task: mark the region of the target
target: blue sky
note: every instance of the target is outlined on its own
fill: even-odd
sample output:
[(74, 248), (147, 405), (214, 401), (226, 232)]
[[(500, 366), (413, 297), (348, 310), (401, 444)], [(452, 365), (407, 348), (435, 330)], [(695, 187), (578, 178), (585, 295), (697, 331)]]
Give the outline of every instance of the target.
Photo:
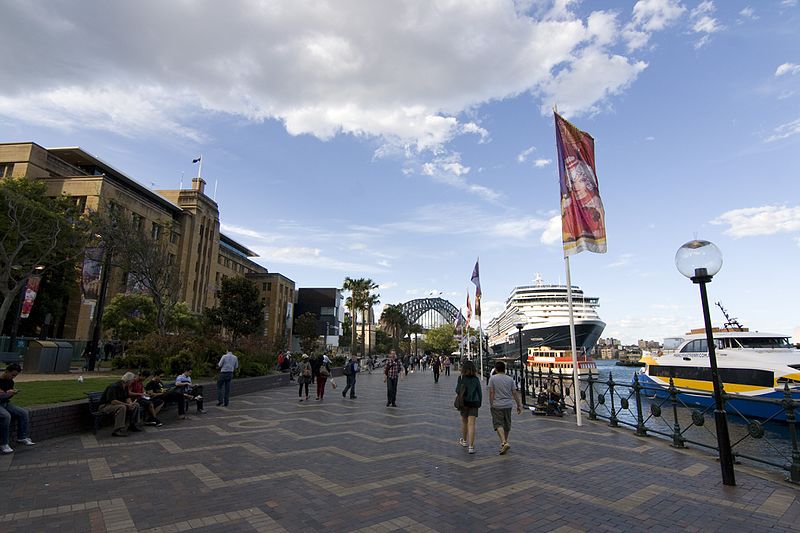
[[(188, 184), (196, 169), (190, 161), (201, 153), (209, 192), (216, 187), (223, 231), (259, 253), (258, 262), (295, 280), (298, 286), (339, 286), (345, 276), (371, 278), (381, 285), (381, 303), (396, 303), (437, 292), (463, 307), (474, 262), (480, 255), (485, 321), (501, 310), (511, 289), (540, 275), (548, 282), (564, 281), (552, 105), (595, 138), (600, 191), (606, 208), (608, 254), (581, 253), (571, 259), (573, 283), (599, 298), (607, 335), (629, 342), (672, 336), (701, 325), (698, 289), (676, 271), (673, 259), (678, 246), (696, 237), (713, 241), (723, 252), (724, 264), (708, 291), (750, 329), (800, 335), (797, 273), (800, 268), (800, 199), (797, 164), (800, 142), (800, 10), (797, 0), (701, 1), (655, 0), (602, 2), (504, 1), (171, 2), (28, 1), (0, 0), (5, 29), (0, 35), (0, 141), (33, 141), (45, 146), (80, 146), (155, 190)], [(713, 323), (722, 325), (722, 314), (713, 310)]]

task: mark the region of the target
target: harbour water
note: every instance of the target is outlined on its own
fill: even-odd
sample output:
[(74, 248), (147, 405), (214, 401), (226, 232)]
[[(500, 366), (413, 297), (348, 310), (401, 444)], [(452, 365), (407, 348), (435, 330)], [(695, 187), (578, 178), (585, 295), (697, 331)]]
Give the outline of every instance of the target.
[[(729, 432), (734, 453), (757, 457), (779, 463), (789, 463), (791, 459), (791, 439), (787, 424), (778, 422), (763, 424), (764, 434), (762, 438), (755, 438), (749, 434), (748, 422), (735, 415), (729, 415)], [(595, 391), (606, 395), (606, 402), (604, 406), (595, 406), (599, 413), (608, 416), (609, 412), (608, 387), (605, 383), (611, 375), (617, 385), (631, 385), (634, 375), (642, 368), (617, 366), (615, 360), (596, 360), (600, 383), (595, 383)], [(705, 417), (705, 423), (702, 427), (692, 426), (692, 412), (698, 408), (678, 406), (678, 421), (682, 430), (687, 428), (683, 437), (710, 446), (716, 446), (713, 411), (709, 410)], [(642, 394), (642, 414), (646, 419), (651, 413), (651, 402), (662, 407), (662, 418), (651, 417), (647, 422), (647, 426), (669, 434), (673, 431), (673, 417), (671, 403), (649, 398)], [(631, 389), (621, 386), (615, 389), (617, 416), (619, 420), (636, 425), (636, 408)], [(618, 397), (626, 398), (630, 396), (629, 409), (620, 409)]]

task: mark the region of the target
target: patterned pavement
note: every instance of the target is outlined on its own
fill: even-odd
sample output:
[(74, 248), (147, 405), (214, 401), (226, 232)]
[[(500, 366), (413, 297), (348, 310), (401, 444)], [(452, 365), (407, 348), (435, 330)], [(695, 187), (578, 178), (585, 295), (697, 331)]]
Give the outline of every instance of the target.
[(324, 402), (298, 403), (295, 386), (234, 397), (228, 409), (208, 406), (208, 414), (178, 422), (174, 410), (162, 417), (166, 425), (124, 438), (110, 438), (110, 430), (49, 440), (0, 459), (0, 532), (71, 532), (282, 531), (561, 531), (759, 531), (800, 529), (800, 494), (793, 486), (737, 470), (737, 488), (721, 486), (718, 465), (710, 455), (672, 449), (664, 442), (589, 422), (577, 429), (572, 418), (556, 419), (514, 414), (509, 454), (497, 457), (498, 439), (492, 431), (488, 406), (480, 410), (475, 456), (457, 444), (459, 419), (452, 405), (456, 376), (444, 377), (435, 385), (431, 373), (415, 373), (399, 383), (398, 408), (385, 408), (385, 388), (380, 374), (359, 374), (357, 400), (343, 399), (340, 392), (345, 380), (337, 377), (338, 390), (328, 389)]

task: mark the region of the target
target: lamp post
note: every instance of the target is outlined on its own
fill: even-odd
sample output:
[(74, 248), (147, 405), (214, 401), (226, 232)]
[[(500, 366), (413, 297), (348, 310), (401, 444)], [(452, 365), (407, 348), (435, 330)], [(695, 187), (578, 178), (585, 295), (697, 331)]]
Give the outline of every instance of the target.
[(523, 354), (522, 339), (522, 330), (525, 324), (524, 316), (518, 315), (515, 325), (518, 331), (518, 341), (520, 365), (521, 387), (522, 406), (526, 405), (526, 391), (527, 385), (526, 380), (527, 362)]
[[(102, 331), (102, 319), (110, 276), (110, 271), (113, 252), (113, 248), (107, 244), (104, 254), (104, 260), (101, 273), (100, 285), (95, 312), (95, 316), (91, 339), (86, 349), (87, 357), (87, 362), (97, 358), (99, 349), (99, 343)], [(89, 363), (89, 370), (94, 371), (94, 364)]]
[(675, 255), (675, 264), (679, 271), (694, 283), (699, 285), (709, 357), (714, 394), (715, 406), (714, 413), (723, 485), (736, 486), (733, 461), (721, 383), (718, 370), (707, 295), (706, 286), (719, 271), (722, 265), (722, 255), (719, 249), (711, 242), (702, 240), (693, 240), (680, 247)]

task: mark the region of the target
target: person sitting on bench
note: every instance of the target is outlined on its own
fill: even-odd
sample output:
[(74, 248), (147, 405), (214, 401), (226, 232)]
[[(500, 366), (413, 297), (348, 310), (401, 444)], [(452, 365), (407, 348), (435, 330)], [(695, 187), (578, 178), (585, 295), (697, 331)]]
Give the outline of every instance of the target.
[(137, 375), (135, 379), (129, 384), (128, 391), (129, 397), (134, 401), (139, 404), (141, 410), (147, 413), (148, 416), (145, 424), (160, 427), (163, 425), (156, 415), (163, 405), (163, 401), (151, 397), (145, 393), (144, 382), (150, 375), (149, 370), (142, 370)]
[(17, 418), (17, 442), (29, 446), (35, 445), (29, 437), (30, 417), (28, 410), (11, 404), (12, 399), (20, 391), (15, 388), (14, 380), (21, 371), (20, 365), (16, 363), (10, 363), (0, 375), (0, 453), (7, 454), (15, 452), (9, 445), (12, 418)]
[(147, 383), (145, 390), (153, 402), (160, 402), (159, 407), (163, 406), (167, 402), (175, 402), (178, 407), (178, 416), (182, 419), (186, 418), (185, 412), (186, 408), (185, 399), (182, 393), (175, 390), (169, 390), (165, 388), (162, 380), (164, 372), (158, 369), (153, 372), (151, 380)]
[[(102, 395), (98, 411), (104, 413), (113, 414), (115, 419), (112, 435), (122, 437), (128, 436), (126, 429), (126, 424), (131, 431), (143, 431), (138, 425), (139, 411), (139, 406), (129, 397), (128, 388), (129, 384), (135, 379), (135, 374), (128, 372), (122, 376), (120, 380), (107, 386)], [(128, 419), (127, 425), (126, 418)]]
[(192, 369), (188, 368), (183, 373), (176, 377), (175, 384), (176, 389), (184, 394), (187, 400), (196, 400), (197, 410), (197, 414), (204, 414), (203, 405), (202, 386), (193, 386), (191, 378)]

